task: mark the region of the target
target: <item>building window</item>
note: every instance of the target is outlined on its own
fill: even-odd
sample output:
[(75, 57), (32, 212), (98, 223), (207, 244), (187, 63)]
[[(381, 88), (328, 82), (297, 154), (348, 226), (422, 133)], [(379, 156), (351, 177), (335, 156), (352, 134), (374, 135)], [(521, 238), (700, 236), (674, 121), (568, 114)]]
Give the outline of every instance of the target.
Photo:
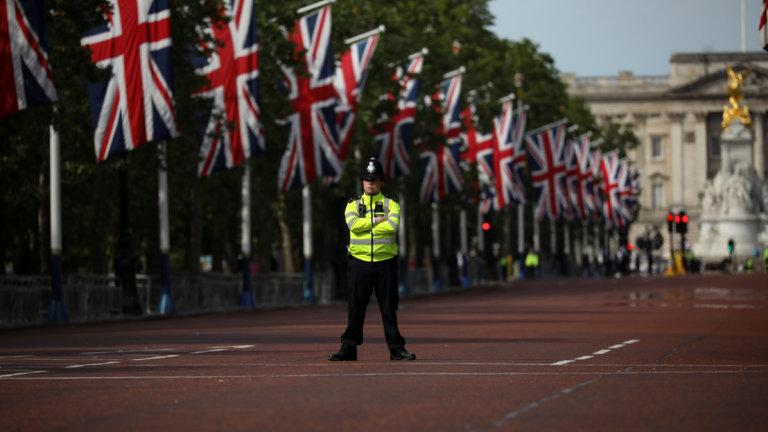
[(662, 137), (658, 135), (651, 135), (651, 155), (652, 159), (662, 159)]
[(710, 153), (710, 157), (714, 159), (718, 159), (721, 157), (721, 153), (720, 136), (714, 136), (709, 139), (710, 144), (709, 147)]
[(688, 143), (695, 143), (696, 139), (695, 134), (694, 132), (687, 132), (685, 135), (685, 142)]
[(659, 183), (654, 183), (652, 186), (651, 201), (651, 205), (652, 209), (660, 209), (664, 208), (663, 189), (663, 185)]

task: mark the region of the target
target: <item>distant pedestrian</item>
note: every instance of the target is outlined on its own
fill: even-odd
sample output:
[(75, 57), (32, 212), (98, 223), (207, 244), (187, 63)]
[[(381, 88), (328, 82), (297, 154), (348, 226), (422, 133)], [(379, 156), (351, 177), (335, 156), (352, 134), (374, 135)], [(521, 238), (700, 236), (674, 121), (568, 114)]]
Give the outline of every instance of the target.
[(537, 252), (531, 249), (528, 252), (525, 258), (525, 271), (526, 277), (532, 279), (536, 277), (536, 273), (538, 269), (539, 263), (539, 257)]
[(371, 158), (363, 165), (360, 175), (364, 192), (362, 196), (349, 200), (344, 215), (349, 231), (348, 285), (350, 289), (347, 328), (341, 336), (341, 347), (337, 353), (329, 355), (329, 361), (357, 361), (357, 346), (363, 344), (363, 329), (366, 312), (372, 292), (375, 292), (383, 322), (385, 337), (390, 354), (390, 360), (415, 360), (416, 356), (405, 349), (405, 340), (399, 332), (396, 315), (398, 307), (398, 254), (397, 233), (401, 221), (399, 204), (393, 199), (382, 194), (383, 167), (377, 159)]

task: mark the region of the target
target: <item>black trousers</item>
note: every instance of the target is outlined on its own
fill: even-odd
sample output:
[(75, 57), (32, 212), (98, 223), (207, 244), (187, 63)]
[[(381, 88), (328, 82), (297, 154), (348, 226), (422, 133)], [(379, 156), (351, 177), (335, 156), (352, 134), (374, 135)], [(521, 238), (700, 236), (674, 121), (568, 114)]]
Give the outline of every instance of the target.
[(347, 327), (341, 337), (341, 345), (361, 345), (363, 341), (363, 329), (366, 312), (372, 292), (375, 292), (382, 318), (385, 337), (388, 348), (392, 350), (405, 347), (405, 341), (398, 329), (396, 312), (398, 308), (398, 262), (396, 257), (388, 260), (377, 262), (366, 262), (350, 257), (348, 265), (348, 282), (350, 290), (350, 296), (348, 306), (348, 320)]

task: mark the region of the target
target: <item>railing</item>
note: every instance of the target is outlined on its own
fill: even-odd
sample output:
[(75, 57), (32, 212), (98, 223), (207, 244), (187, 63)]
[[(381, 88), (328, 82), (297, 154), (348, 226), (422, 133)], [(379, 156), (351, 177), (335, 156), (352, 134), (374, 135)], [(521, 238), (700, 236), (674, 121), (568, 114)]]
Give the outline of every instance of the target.
[[(62, 288), (64, 300), (70, 322), (100, 321), (123, 318), (123, 293), (120, 279), (112, 275), (71, 274), (65, 276)], [(171, 292), (178, 314), (189, 314), (238, 310), (242, 289), (242, 280), (240, 274), (202, 273), (197, 275), (185, 274), (174, 274), (171, 278)], [(46, 322), (46, 314), (51, 298), (50, 276), (38, 276), (0, 275), (0, 328), (42, 324)], [(253, 275), (251, 283), (252, 291), (257, 308), (269, 308), (300, 305), (303, 300), (304, 277), (303, 273), (265, 273)], [(149, 316), (157, 314), (161, 291), (160, 277), (156, 275), (140, 275), (136, 277), (138, 300), (143, 314)], [(314, 276), (313, 284), (318, 302), (325, 303), (346, 299), (347, 291), (340, 287), (334, 272), (317, 272)], [(417, 268), (408, 270), (407, 277), (410, 294), (425, 294), (431, 292), (433, 276), (431, 270)], [(440, 274), (448, 289), (447, 268), (442, 268)]]

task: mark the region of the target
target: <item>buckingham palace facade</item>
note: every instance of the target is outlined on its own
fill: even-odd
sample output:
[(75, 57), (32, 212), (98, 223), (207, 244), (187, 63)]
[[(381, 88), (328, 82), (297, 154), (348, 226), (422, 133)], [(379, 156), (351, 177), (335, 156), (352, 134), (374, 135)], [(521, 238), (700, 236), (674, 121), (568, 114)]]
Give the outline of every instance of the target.
[(706, 182), (716, 174), (720, 166), (720, 137), (723, 106), (728, 104), (726, 66), (751, 69), (743, 85), (744, 103), (749, 107), (752, 118), (752, 132), (754, 137), (752, 160), (755, 170), (761, 178), (766, 178), (766, 113), (768, 109), (768, 52), (750, 52), (746, 53), (675, 53), (670, 60), (670, 74), (661, 76), (640, 76), (624, 70), (616, 76), (588, 77), (565, 73), (560, 78), (567, 84), (570, 95), (583, 98), (600, 124), (611, 122), (632, 124), (641, 145), (627, 154), (641, 173), (642, 189), (640, 198), (641, 210), (629, 236), (631, 242), (647, 227), (656, 226), (666, 236), (665, 217), (668, 210), (678, 211), (684, 209), (690, 216), (688, 243), (698, 241), (702, 197)]

